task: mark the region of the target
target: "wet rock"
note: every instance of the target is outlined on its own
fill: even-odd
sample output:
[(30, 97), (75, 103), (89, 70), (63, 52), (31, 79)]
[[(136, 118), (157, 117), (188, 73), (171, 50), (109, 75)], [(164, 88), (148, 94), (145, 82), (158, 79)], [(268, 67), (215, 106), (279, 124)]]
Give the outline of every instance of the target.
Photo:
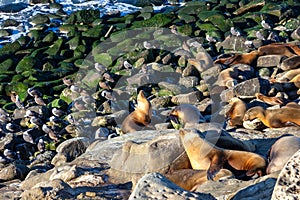
[(48, 16), (41, 14), (38, 14), (34, 15), (34, 16), (30, 18), (30, 22), (35, 25), (36, 25), (43, 24), (41, 25), (48, 24), (50, 22), (50, 18), (49, 20)]
[(14, 4), (11, 4), (0, 6), (0, 10), (1, 12), (10, 13), (15, 13), (20, 11), (26, 8), (27, 8), (28, 5), (24, 3), (18, 3)]
[(280, 55), (265, 55), (267, 56), (262, 56), (258, 57), (257, 62), (257, 66), (260, 67), (272, 67), (279, 66), (279, 65), (285, 57), (286, 56)]
[(206, 199), (210, 199), (214, 200), (215, 199), (212, 195), (208, 194), (200, 193), (195, 193), (189, 192), (179, 187), (160, 174), (158, 173), (151, 173), (142, 177), (137, 184), (129, 198), (130, 200), (137, 199)]
[(132, 27), (133, 28), (153, 27), (162, 27), (167, 25), (173, 20), (175, 16), (174, 15), (169, 13), (167, 14), (160, 13), (155, 15), (154, 16), (147, 20), (141, 21), (137, 21), (133, 22)]
[(282, 170), (279, 175), (272, 195), (272, 200), (280, 199), (284, 198), (297, 199), (299, 196), (299, 191), (300, 187), (299, 184), (300, 176), (299, 172), (300, 154), (300, 150), (299, 150), (291, 157)]
[(166, 89), (170, 91), (173, 91), (171, 92), (175, 94), (173, 95), (176, 95), (188, 92), (189, 90), (189, 89), (182, 85), (167, 83), (169, 82), (159, 82), (158, 85), (161, 89)]

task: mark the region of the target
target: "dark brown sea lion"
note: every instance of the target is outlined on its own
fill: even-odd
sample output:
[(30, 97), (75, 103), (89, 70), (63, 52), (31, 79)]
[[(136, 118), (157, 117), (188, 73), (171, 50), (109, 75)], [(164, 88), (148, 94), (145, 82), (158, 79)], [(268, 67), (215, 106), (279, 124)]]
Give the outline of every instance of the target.
[(256, 118), (263, 122), (264, 125), (270, 128), (277, 128), (294, 125), (300, 126), (300, 114), (299, 109), (297, 109), (289, 107), (285, 107), (277, 109), (271, 109), (269, 110), (259, 106), (256, 106), (247, 110), (243, 119), (243, 121), (245, 121), (252, 120)]
[(202, 170), (207, 170), (207, 175), (208, 179), (212, 179), (219, 170), (227, 166), (234, 173), (241, 170), (245, 172), (246, 177), (251, 177), (255, 175), (261, 176), (264, 174), (266, 166), (266, 162), (264, 158), (257, 154), (250, 152), (233, 150), (229, 150), (216, 147), (206, 141), (193, 131), (189, 131), (181, 129), (179, 133), (182, 143), (189, 158), (193, 169)]
[(145, 127), (149, 126), (151, 122), (152, 112), (151, 104), (147, 98), (145, 96), (143, 91), (141, 90), (138, 95), (137, 98), (137, 105), (136, 109), (125, 118), (122, 124), (122, 131), (125, 135), (125, 133), (133, 132), (138, 130), (142, 130)]

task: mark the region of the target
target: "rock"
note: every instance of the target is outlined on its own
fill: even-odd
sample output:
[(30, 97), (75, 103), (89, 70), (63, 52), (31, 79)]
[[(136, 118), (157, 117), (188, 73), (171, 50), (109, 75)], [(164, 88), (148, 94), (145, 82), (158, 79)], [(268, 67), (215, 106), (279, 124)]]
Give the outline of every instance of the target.
[(172, 97), (171, 102), (178, 105), (179, 104), (194, 104), (198, 103), (204, 99), (203, 94), (199, 91), (193, 91), (195, 92), (191, 92), (186, 94), (180, 94)]
[(152, 27), (152, 28), (156, 27), (156, 28), (165, 26), (169, 24), (174, 18), (175, 17), (174, 15), (169, 13), (165, 14), (164, 13), (160, 13), (155, 15), (149, 19), (142, 21), (134, 21), (132, 25), (132, 28), (137, 28)]
[(15, 4), (9, 4), (1, 6), (0, 7), (0, 11), (6, 13), (15, 13), (20, 11), (28, 7), (28, 5), (24, 3), (17, 3)]
[(255, 97), (255, 93), (260, 93), (267, 94), (270, 89), (270, 85), (269, 81), (261, 78), (252, 78), (254, 79), (247, 80), (234, 86), (233, 88), (228, 89), (221, 92), (221, 97), (222, 101), (227, 102), (232, 98), (235, 96), (243, 98)]
[(249, 48), (245, 45), (246, 38), (240, 36), (239, 37), (231, 35), (230, 35), (226, 37), (225, 40), (218, 45), (219, 48), (222, 47), (227, 50), (242, 51), (246, 51), (244, 50)]
[(71, 199), (75, 197), (75, 191), (67, 184), (64, 181), (57, 179), (56, 180), (50, 181), (41, 182), (39, 183), (29, 190), (26, 190), (22, 193), (21, 198), (22, 200), (29, 199), (34, 199), (38, 200), (47, 199)]
[(36, 25), (43, 24), (41, 25), (48, 24), (50, 22), (50, 18), (49, 20), (48, 16), (41, 14), (37, 14), (35, 15), (30, 18), (30, 22), (35, 25)]
[(189, 162), (182, 145), (179, 140), (179, 136), (173, 133), (158, 137), (150, 141), (141, 143), (137, 143), (129, 141), (123, 144), (123, 148), (115, 152), (112, 159), (110, 163), (111, 167), (109, 174), (110, 174), (110, 181), (126, 182), (131, 181), (134, 183), (145, 174), (151, 172), (155, 172), (166, 173), (170, 170), (175, 170), (189, 167)]
[(197, 86), (199, 83), (199, 78), (196, 76), (190, 76), (186, 77), (182, 77), (180, 78), (178, 83), (181, 85), (185, 86), (187, 88), (191, 88)]
[(295, 30), (293, 31), (291, 35), (292, 39), (296, 40), (300, 40), (300, 26)]
[(62, 164), (65, 162), (70, 162), (83, 153), (84, 153), (90, 143), (89, 139), (82, 137), (78, 137), (76, 138), (70, 139), (63, 142), (58, 146), (56, 150), (57, 154), (53, 159), (52, 162), (52, 164), (57, 166)]
[(151, 173), (142, 177), (137, 184), (129, 198), (129, 200), (140, 199), (179, 199), (205, 199), (210, 200), (210, 199), (214, 200), (215, 198), (211, 195), (210, 194), (198, 193), (189, 192), (179, 187), (160, 174), (158, 173)]
[(118, 2), (120, 2), (134, 5), (140, 7), (142, 7), (151, 5), (155, 4), (153, 5), (162, 5), (164, 1), (162, 0), (118, 0)]
[(282, 62), (281, 61), (286, 57), (282, 55), (266, 55), (264, 56), (259, 56), (257, 60), (257, 66), (260, 67), (271, 67), (280, 66), (278, 65)]
[(243, 181), (232, 178), (216, 181), (208, 181), (201, 185), (196, 189), (196, 192), (209, 193), (213, 196), (218, 199), (255, 199), (269, 199), (276, 181), (276, 175), (269, 175), (253, 180), (247, 181)]
[(68, 18), (66, 22), (69, 24), (89, 24), (91, 23), (100, 17), (100, 12), (97, 8), (96, 10), (83, 10), (77, 11), (71, 14), (69, 18)]
[(299, 171), (300, 155), (300, 150), (298, 150), (289, 160), (284, 167), (280, 173), (277, 180), (272, 196), (272, 200), (283, 199), (281, 198), (295, 199), (299, 198), (299, 193), (300, 187), (299, 183), (300, 177)]
[(19, 164), (9, 164), (8, 166), (1, 169), (0, 172), (0, 182), (13, 180), (14, 179), (19, 179), (23, 180), (26, 176), (29, 171), (29, 167), (28, 169), (25, 165)]
[(176, 95), (189, 92), (191, 90), (186, 87), (182, 85), (174, 84), (168, 82), (162, 81), (164, 82), (159, 82), (158, 85), (161, 89), (165, 89), (171, 91), (172, 91), (173, 94)]

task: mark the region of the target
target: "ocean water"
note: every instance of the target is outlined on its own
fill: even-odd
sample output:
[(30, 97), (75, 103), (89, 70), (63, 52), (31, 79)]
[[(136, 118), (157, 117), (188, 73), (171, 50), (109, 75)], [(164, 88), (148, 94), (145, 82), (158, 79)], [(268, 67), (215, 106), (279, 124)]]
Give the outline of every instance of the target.
[[(26, 35), (32, 26), (32, 25), (29, 21), (30, 17), (35, 15), (39, 13), (56, 13), (57, 10), (53, 9), (50, 9), (48, 5), (40, 4), (32, 5), (28, 5), (29, 0), (0, 0), (0, 29), (6, 29), (10, 31), (11, 35), (4, 37), (0, 37), (0, 48), (5, 44), (10, 43), (14, 41), (22, 35)], [(119, 2), (116, 0), (95, 0), (91, 1), (81, 0), (56, 0), (56, 2), (62, 4), (64, 12), (68, 14), (78, 10), (87, 9), (100, 9), (101, 17), (111, 12), (120, 11), (122, 16), (126, 14), (136, 12), (142, 8), (130, 4), (124, 3)], [(1, 12), (2, 8), (6, 6), (11, 6), (12, 3), (14, 7), (15, 5), (21, 5), (25, 8), (17, 12)], [(21, 23), (16, 27), (2, 27), (3, 21), (8, 19), (13, 19)], [(159, 11), (171, 5), (166, 0), (166, 3), (159, 6), (154, 6), (154, 10)], [(178, 6), (182, 5), (183, 3), (179, 1)]]

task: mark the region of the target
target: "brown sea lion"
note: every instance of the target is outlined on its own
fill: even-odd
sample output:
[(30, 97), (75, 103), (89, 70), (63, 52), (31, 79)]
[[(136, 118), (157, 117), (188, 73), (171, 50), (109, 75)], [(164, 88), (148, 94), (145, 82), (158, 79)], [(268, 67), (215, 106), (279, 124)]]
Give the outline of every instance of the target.
[(226, 118), (230, 119), (229, 120), (229, 125), (233, 127), (238, 126), (243, 124), (243, 118), (245, 113), (247, 109), (247, 106), (245, 102), (240, 99), (236, 97), (230, 99), (229, 103), (231, 106), (231, 107), (226, 113)]
[(272, 146), (269, 151), (269, 157), (268, 155), (269, 163), (266, 171), (268, 175), (269, 174), (272, 173), (276, 171), (282, 170), (282, 169), (291, 156), (293, 156), (300, 148), (300, 138), (293, 136), (284, 136), (280, 138), (279, 138)]
[(202, 170), (207, 170), (207, 178), (212, 179), (219, 170), (223, 168), (229, 168), (236, 176), (237, 171), (246, 171), (243, 178), (247, 178), (251, 177), (255, 175), (261, 176), (264, 174), (266, 166), (266, 162), (264, 158), (257, 154), (250, 152), (224, 149), (214, 146), (203, 139), (195, 132), (181, 129), (179, 133), (182, 143), (187, 154), (189, 158), (193, 169)]
[(149, 126), (151, 122), (152, 112), (151, 104), (147, 98), (145, 96), (143, 91), (141, 89), (137, 97), (137, 105), (136, 109), (125, 118), (122, 124), (122, 128), (121, 129), (124, 134), (126, 133), (133, 132), (138, 130), (142, 130), (145, 127)]
[(295, 55), (282, 61), (279, 67), (281, 67), (279, 68), (285, 71), (293, 69), (298, 68), (299, 65), (300, 67), (300, 57), (299, 55)]
[[(168, 174), (164, 174), (165, 178), (166, 177), (180, 187), (186, 190), (192, 191), (196, 190), (198, 186), (204, 183), (208, 180), (207, 177), (207, 171), (205, 170), (182, 169), (181, 169), (179, 170), (178, 170)], [(216, 176), (212, 179), (216, 181), (224, 177), (230, 177), (234, 175), (228, 170), (226, 169), (221, 169), (216, 175)]]
[(264, 55), (283, 55), (289, 57), (291, 57), (295, 55), (300, 55), (297, 53), (300, 53), (299, 48), (298, 49), (297, 45), (289, 44), (285, 44), (278, 43), (274, 44), (271, 44), (259, 47), (258, 50), (260, 52)]
[(169, 113), (171, 120), (173, 120), (175, 122), (180, 121), (180, 122), (183, 126), (187, 123), (200, 123), (205, 121), (204, 117), (202, 115), (197, 107), (193, 105), (189, 104), (182, 104), (177, 106)]
[(270, 105), (282, 105), (284, 104), (284, 100), (282, 98), (278, 97), (269, 97), (264, 95), (260, 93), (256, 93), (255, 96), (257, 99), (262, 101)]
[(298, 103), (294, 102), (290, 102), (288, 103), (283, 107), (295, 108), (296, 109), (300, 109), (300, 105)]
[(289, 107), (285, 107), (277, 109), (271, 109), (269, 110), (259, 106), (256, 106), (247, 110), (243, 119), (243, 121), (247, 121), (250, 120), (250, 121), (256, 118), (260, 120), (266, 126), (270, 128), (277, 128), (294, 125), (300, 126), (300, 113), (298, 109), (293, 108)]
[(245, 64), (250, 65), (256, 62), (256, 61), (258, 57), (259, 56), (263, 55), (263, 53), (259, 51), (250, 51), (252, 52), (241, 54), (236, 54), (228, 58), (222, 58), (218, 59), (213, 63), (218, 64), (232, 65), (237, 64)]
[(226, 86), (224, 87), (230, 88), (237, 84), (238, 83), (237, 81), (239, 74), (239, 72), (237, 68), (228, 68), (223, 70), (219, 73), (219, 74), (217, 82), (217, 85), (222, 86)]

